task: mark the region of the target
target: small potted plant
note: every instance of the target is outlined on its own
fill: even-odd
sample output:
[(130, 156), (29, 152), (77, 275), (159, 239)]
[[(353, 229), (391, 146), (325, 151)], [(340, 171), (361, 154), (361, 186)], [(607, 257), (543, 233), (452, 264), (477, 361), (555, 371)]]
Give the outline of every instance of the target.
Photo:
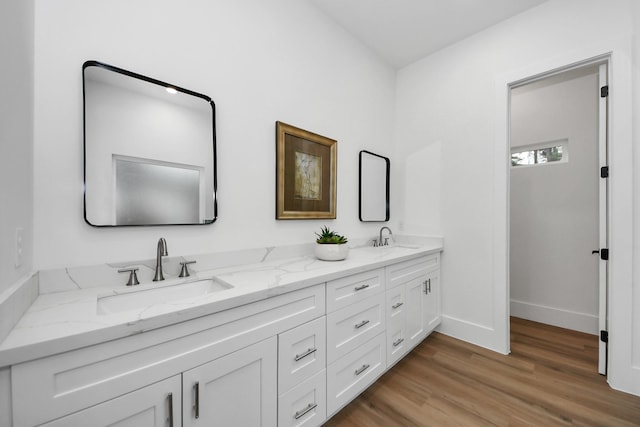
[(347, 238), (332, 231), (328, 227), (324, 226), (319, 233), (315, 233), (318, 237), (316, 240), (315, 254), (318, 259), (328, 261), (333, 261), (344, 260), (347, 256), (349, 248), (346, 244), (348, 242)]

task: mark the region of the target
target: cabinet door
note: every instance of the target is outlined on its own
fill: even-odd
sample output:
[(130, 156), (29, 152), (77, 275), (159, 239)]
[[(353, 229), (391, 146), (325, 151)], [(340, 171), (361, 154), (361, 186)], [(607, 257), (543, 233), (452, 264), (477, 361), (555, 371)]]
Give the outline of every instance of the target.
[(427, 333), (425, 327), (424, 313), (425, 313), (426, 296), (425, 292), (426, 286), (426, 276), (423, 275), (410, 281), (405, 285), (406, 301), (406, 338), (409, 342), (407, 347), (412, 348), (424, 339)]
[(277, 419), (277, 338), (273, 337), (250, 346), (183, 373), (183, 426), (209, 426), (213, 425), (226, 426), (276, 426)]
[(424, 325), (426, 334), (428, 334), (436, 328), (440, 324), (441, 320), (440, 295), (440, 270), (438, 270), (428, 273), (424, 287), (426, 291), (423, 295), (425, 296), (424, 311)]
[(58, 427), (67, 426), (100, 427), (104, 426), (117, 427), (171, 427), (180, 425), (181, 401), (181, 381), (180, 374), (167, 379), (83, 410), (45, 424), (46, 427)]

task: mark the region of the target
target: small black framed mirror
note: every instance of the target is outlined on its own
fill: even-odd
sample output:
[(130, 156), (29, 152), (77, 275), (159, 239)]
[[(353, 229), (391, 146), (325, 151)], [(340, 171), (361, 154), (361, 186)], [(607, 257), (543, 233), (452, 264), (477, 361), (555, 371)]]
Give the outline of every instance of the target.
[(363, 222), (385, 222), (389, 220), (390, 216), (389, 202), (390, 198), (389, 175), (390, 177), (390, 162), (389, 158), (364, 150), (359, 152), (359, 219)]
[(217, 219), (215, 104), (208, 96), (129, 71), (96, 61), (87, 61), (83, 65), (84, 134), (84, 218), (87, 223), (96, 227), (211, 224)]

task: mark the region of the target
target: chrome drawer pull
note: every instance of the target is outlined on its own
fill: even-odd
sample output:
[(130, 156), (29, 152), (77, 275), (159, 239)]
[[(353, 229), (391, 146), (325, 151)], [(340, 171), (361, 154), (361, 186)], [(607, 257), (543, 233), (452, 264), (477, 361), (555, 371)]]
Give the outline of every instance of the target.
[(399, 302), (395, 304), (392, 307), (392, 309), (396, 309), (402, 306), (403, 304), (403, 302)]
[(194, 407), (195, 417), (197, 420), (199, 417), (199, 382), (196, 382), (194, 385), (195, 397), (195, 403)]
[(314, 403), (310, 403), (307, 407), (300, 411), (297, 411), (294, 416), (294, 417), (296, 420), (302, 417), (310, 411), (316, 408), (318, 404)]
[(367, 288), (371, 285), (367, 284), (363, 284), (365, 285), (358, 286), (354, 288), (356, 290), (354, 291), (359, 291)]
[(365, 364), (360, 368), (355, 371), (355, 375), (359, 375), (368, 369), (370, 366), (369, 364)]
[(317, 351), (317, 348), (309, 348), (309, 349), (301, 354), (297, 354), (294, 358), (294, 359), (296, 362), (300, 360)]
[(400, 338), (394, 342), (393, 345), (395, 347), (396, 347), (401, 344), (404, 340), (403, 338)]
[(167, 397), (168, 403), (168, 413), (169, 423), (169, 427), (173, 427), (174, 426), (173, 419), (173, 398), (172, 393), (168, 393)]
[(361, 323), (354, 325), (356, 329), (358, 329), (364, 326), (370, 322), (369, 320), (363, 320)]

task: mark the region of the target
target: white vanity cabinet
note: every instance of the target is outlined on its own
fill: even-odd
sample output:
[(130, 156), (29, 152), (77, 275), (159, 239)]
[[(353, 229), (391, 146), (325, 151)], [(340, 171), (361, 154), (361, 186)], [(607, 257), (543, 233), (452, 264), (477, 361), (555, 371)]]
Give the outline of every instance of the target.
[(277, 345), (276, 336), (268, 339), (182, 373), (183, 393), (182, 391), (183, 404), (182, 408), (183, 426), (254, 426), (273, 427), (277, 426), (276, 400), (277, 378)]
[(437, 327), (440, 321), (439, 258), (439, 254), (403, 262), (387, 267), (388, 283), (388, 288), (386, 292), (387, 342), (387, 366), (393, 365)]
[[(199, 382), (206, 402), (199, 405), (204, 415), (218, 413), (208, 405), (221, 392), (228, 400), (221, 412), (235, 407), (239, 417), (247, 416), (260, 405), (260, 410), (268, 421), (265, 425), (275, 425), (277, 401), (277, 334), (325, 315), (325, 285), (320, 284), (173, 325), (19, 364), (11, 367), (13, 419), (15, 426), (34, 426), (57, 419), (65, 425), (63, 417), (120, 398), (127, 400), (127, 394), (175, 376), (184, 377), (185, 393), (173, 393), (173, 404), (184, 414), (191, 415), (193, 382)], [(198, 425), (199, 418), (194, 421), (184, 415), (185, 425)], [(160, 390), (155, 398), (161, 402), (166, 398), (166, 391)], [(95, 418), (94, 425), (109, 425)], [(218, 377), (213, 372), (220, 373), (227, 370), (228, 374)], [(246, 384), (249, 377), (255, 378), (254, 383)], [(148, 407), (146, 403), (139, 406), (141, 411)]]
[(440, 322), (440, 257), (438, 253), (398, 261), (376, 262), (373, 269), (364, 265), (332, 274), (329, 281), (209, 314), (203, 307), (200, 318), (180, 319), (181, 313), (171, 313), (177, 319), (172, 325), (146, 329), (144, 322), (136, 323), (129, 336), (69, 350), (59, 343), (61, 351), (57, 354), (11, 366), (11, 390), (13, 425), (29, 427), (39, 425), (51, 427), (76, 426), (194, 427), (207, 425), (280, 427), (297, 426), (319, 426), (363, 391), (428, 335)]
[(179, 374), (164, 380), (72, 414), (42, 425), (46, 427), (73, 427), (77, 426), (90, 427), (108, 426), (119, 427), (171, 427), (180, 425), (181, 405), (181, 378)]

